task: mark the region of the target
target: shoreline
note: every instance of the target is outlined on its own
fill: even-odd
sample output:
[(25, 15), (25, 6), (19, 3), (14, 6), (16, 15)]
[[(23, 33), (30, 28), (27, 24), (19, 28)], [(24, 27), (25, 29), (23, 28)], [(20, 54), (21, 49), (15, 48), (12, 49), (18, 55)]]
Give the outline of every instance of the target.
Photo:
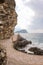
[[(0, 43), (1, 44), (5, 47), (7, 52), (8, 64), (6, 65), (43, 65), (43, 56), (33, 55), (28, 54), (20, 52), (12, 48), (14, 47), (12, 46), (13, 44), (11, 40), (11, 38), (6, 40), (1, 40)], [(16, 36), (14, 34), (14, 40), (16, 40)]]

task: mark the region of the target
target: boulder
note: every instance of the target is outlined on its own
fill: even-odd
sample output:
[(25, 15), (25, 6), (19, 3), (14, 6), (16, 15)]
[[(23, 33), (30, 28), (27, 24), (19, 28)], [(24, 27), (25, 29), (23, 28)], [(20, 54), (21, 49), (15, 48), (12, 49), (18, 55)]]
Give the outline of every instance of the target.
[(35, 53), (33, 54), (39, 55), (43, 55), (43, 50), (39, 48), (35, 47), (32, 47), (28, 50)]
[(15, 41), (13, 41), (13, 47), (17, 50), (21, 49), (25, 47), (27, 46), (25, 45), (32, 44), (32, 42), (27, 40), (22, 37), (23, 36), (18, 35), (17, 40)]

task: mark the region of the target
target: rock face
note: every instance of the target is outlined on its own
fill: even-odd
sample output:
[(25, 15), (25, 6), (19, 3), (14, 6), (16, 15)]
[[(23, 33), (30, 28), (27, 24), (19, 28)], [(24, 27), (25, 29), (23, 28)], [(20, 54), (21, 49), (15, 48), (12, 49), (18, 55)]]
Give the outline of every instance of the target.
[(3, 46), (0, 45), (0, 65), (6, 65), (7, 61), (7, 56), (6, 51), (3, 47)]
[(15, 25), (16, 25), (17, 21), (17, 15), (15, 11), (15, 1), (13, 0), (0, 0), (0, 39), (6, 39), (11, 37), (14, 33), (13, 33)]
[[(16, 41), (13, 41), (13, 47), (17, 50), (21, 49), (25, 47), (27, 46), (25, 45), (32, 44), (32, 42), (30, 41), (28, 41), (19, 35), (18, 36), (18, 37)], [(23, 51), (22, 49), (21, 51)]]

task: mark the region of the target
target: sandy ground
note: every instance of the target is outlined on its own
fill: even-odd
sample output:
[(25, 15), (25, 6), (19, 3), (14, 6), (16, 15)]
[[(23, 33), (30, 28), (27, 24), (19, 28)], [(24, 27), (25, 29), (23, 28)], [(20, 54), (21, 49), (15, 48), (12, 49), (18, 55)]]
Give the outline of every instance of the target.
[[(8, 59), (7, 65), (43, 65), (43, 56), (33, 55), (28, 54), (17, 51), (14, 49), (13, 48), (13, 44), (11, 39), (6, 39), (8, 40), (1, 40), (0, 43), (5, 46), (5, 47), (7, 51), (7, 61)], [(16, 36), (14, 36), (14, 40), (16, 40)]]

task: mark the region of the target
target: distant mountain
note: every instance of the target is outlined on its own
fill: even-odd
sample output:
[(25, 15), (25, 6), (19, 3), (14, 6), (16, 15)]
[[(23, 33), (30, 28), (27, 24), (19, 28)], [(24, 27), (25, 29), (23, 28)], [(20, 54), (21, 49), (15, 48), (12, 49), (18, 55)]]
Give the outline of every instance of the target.
[(23, 30), (17, 31), (15, 32), (18, 33), (28, 33), (24, 28)]

